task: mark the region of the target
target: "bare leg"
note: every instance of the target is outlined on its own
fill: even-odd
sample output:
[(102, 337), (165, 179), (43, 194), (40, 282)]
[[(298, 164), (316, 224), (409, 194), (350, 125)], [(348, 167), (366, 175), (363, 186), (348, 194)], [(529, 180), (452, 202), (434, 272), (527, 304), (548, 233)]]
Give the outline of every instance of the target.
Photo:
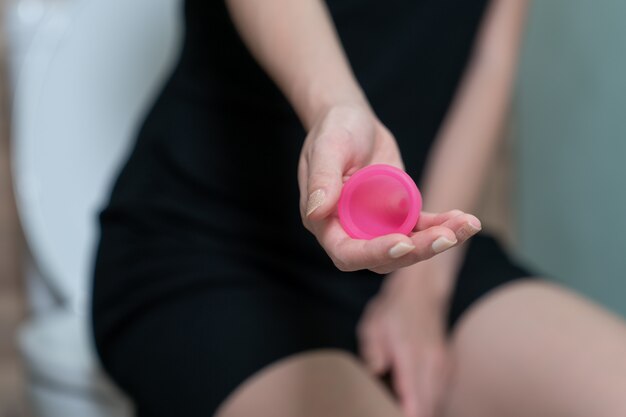
[(626, 326), (622, 320), (596, 305), (571, 292), (552, 284), (537, 282), (526, 282), (508, 285), (488, 296), (466, 314), (453, 335), (454, 375), (444, 415), (451, 417), (581, 416), (608, 417), (626, 416)]
[(359, 361), (350, 354), (337, 350), (318, 350), (285, 358), (254, 375), (246, 381), (226, 400), (215, 416), (220, 417), (321, 417), (401, 417), (401, 412), (390, 394), (381, 382), (370, 376)]

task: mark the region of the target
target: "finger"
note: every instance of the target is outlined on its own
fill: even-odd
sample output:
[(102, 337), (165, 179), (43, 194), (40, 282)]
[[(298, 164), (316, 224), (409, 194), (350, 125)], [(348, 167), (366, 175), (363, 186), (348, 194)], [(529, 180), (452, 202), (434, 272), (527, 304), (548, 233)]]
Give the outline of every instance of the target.
[(402, 409), (407, 417), (421, 417), (421, 401), (419, 397), (419, 374), (417, 362), (417, 356), (409, 346), (397, 346), (393, 353), (394, 357), (393, 370), (393, 386), (400, 403)]
[(420, 391), (425, 393), (426, 407), (434, 415), (439, 415), (438, 413), (442, 407), (449, 378), (450, 367), (449, 363), (449, 356), (446, 349), (439, 349), (430, 360), (423, 362), (424, 370), (421, 374)]
[(437, 410), (444, 393), (446, 382), (446, 357), (444, 349), (437, 349), (430, 352), (421, 353), (420, 368), (418, 373), (417, 390), (419, 394), (421, 410), (421, 416), (428, 417), (435, 415), (435, 411)]
[(416, 248), (413, 252), (420, 261), (428, 259), (453, 247), (458, 243), (455, 232), (449, 228), (444, 226), (434, 226), (427, 229), (412, 234), (410, 238)]
[(415, 231), (423, 230), (431, 227), (440, 225), (446, 221), (464, 213), (463, 211), (457, 209), (439, 213), (435, 213), (423, 211), (421, 212), (417, 223), (414, 230)]
[(480, 231), (482, 226), (479, 220), (473, 215), (462, 213), (442, 223), (441, 226), (447, 227), (454, 232), (459, 243), (462, 243)]
[(433, 227), (424, 231), (418, 232), (409, 237), (401, 234), (392, 234), (379, 237), (370, 240), (352, 239), (343, 230), (338, 220), (334, 219), (327, 224), (326, 231), (318, 235), (321, 243), (337, 267), (343, 271), (353, 271), (363, 269), (370, 269), (377, 272), (383, 269), (390, 271), (428, 259), (454, 246), (457, 242), (455, 233), (451, 230), (442, 226)]
[(444, 223), (461, 215), (469, 216), (466, 218), (476, 227), (480, 228), (481, 224), (480, 220), (474, 216), (457, 209), (445, 212), (439, 213), (421, 212), (417, 224), (413, 231), (423, 230), (435, 226), (443, 225)]
[(307, 188), (307, 199), (305, 216), (313, 220), (319, 220), (325, 218), (334, 210), (340, 195), (343, 184), (343, 175), (346, 168), (348, 157), (348, 152), (342, 144), (344, 141), (336, 141), (319, 139), (312, 147), (308, 157)]
[(323, 230), (317, 230), (316, 236), (337, 267), (343, 271), (353, 271), (363, 269), (371, 269), (398, 259), (416, 249), (410, 237), (402, 234), (390, 234), (369, 240), (353, 239), (347, 235), (337, 218), (328, 220)]
[(418, 262), (424, 261), (457, 245), (458, 241), (453, 231), (443, 226), (436, 226), (426, 230), (414, 233), (411, 237), (415, 249), (404, 255), (392, 261), (369, 268), (373, 271), (380, 274), (388, 274), (398, 269), (412, 265)]
[(305, 156), (301, 153), (299, 160), (297, 173), (297, 177), (300, 194), (299, 203), (301, 215), (306, 227), (306, 214), (308, 195), (308, 163)]

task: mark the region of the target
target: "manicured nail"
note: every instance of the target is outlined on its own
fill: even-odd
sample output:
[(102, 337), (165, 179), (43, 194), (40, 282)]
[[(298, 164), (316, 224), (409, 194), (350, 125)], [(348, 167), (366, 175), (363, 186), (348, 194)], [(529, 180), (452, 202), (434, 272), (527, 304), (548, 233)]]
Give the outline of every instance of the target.
[(388, 253), (390, 257), (396, 259), (401, 257), (409, 253), (416, 248), (414, 247), (416, 246), (402, 242), (399, 242), (390, 249)]
[(469, 227), (472, 232), (476, 233), (482, 230), (482, 226), (479, 222), (471, 221), (467, 223)]
[(453, 241), (443, 236), (441, 236), (433, 242), (432, 247), (431, 245), (432, 249), (435, 253), (440, 253), (454, 246), (457, 242), (456, 240)]
[(325, 193), (323, 189), (318, 189), (310, 194), (308, 198), (307, 205), (306, 215), (307, 217), (311, 214), (323, 204), (325, 199)]
[(466, 240), (468, 239), (477, 233), (482, 229), (470, 223), (467, 223), (460, 228), (456, 234), (458, 240)]

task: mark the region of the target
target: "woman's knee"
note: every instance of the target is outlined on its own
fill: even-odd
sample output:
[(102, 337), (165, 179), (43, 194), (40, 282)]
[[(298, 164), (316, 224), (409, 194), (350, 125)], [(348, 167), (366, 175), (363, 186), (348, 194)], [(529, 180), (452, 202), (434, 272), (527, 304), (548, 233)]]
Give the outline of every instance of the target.
[[(448, 416), (464, 409), (465, 415), (495, 415), (488, 410), (498, 409), (501, 415), (593, 415), (612, 416), (626, 406), (623, 391), (626, 386), (626, 328), (623, 320), (595, 303), (568, 289), (541, 279), (515, 281), (493, 291), (473, 306), (459, 322), (451, 340), (451, 350), (455, 366), (448, 401)], [(513, 404), (526, 404), (513, 410)]]

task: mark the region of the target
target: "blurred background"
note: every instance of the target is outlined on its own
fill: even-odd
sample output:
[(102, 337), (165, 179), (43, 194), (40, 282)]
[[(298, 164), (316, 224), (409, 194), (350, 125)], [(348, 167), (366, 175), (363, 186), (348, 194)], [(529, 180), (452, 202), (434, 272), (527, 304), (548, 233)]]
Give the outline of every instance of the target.
[[(19, 324), (26, 316), (26, 306), (20, 259), (24, 246), (14, 202), (10, 171), (10, 120), (7, 64), (7, 36), (0, 32), (0, 417), (22, 417), (30, 415), (24, 400), (24, 372), (15, 341), (15, 335)], [(7, 0), (0, 0), (0, 19), (4, 20), (4, 13)]]
[(619, 0), (551, 0), (535, 2), (523, 53), (516, 100), (513, 111), (514, 123), (512, 128), (517, 166), (514, 177), (515, 228), (517, 232), (516, 247), (521, 256), (533, 263), (555, 279), (579, 290), (620, 314), (626, 315), (626, 166), (626, 26), (622, 23), (626, 12), (626, 2)]
[[(0, 417), (129, 416), (132, 410), (126, 401), (106, 380), (93, 359), (86, 319), (89, 268), (95, 233), (95, 211), (105, 196), (113, 173), (126, 152), (137, 124), (176, 57), (180, 33), (177, 0), (0, 0), (0, 287)], [(524, 45), (511, 118), (481, 213), (486, 226), (501, 236), (519, 258), (550, 277), (580, 291), (619, 314), (626, 316), (626, 255), (626, 166), (623, 162), (626, 156), (626, 29), (626, 3), (621, 0), (554, 0), (534, 2)]]

